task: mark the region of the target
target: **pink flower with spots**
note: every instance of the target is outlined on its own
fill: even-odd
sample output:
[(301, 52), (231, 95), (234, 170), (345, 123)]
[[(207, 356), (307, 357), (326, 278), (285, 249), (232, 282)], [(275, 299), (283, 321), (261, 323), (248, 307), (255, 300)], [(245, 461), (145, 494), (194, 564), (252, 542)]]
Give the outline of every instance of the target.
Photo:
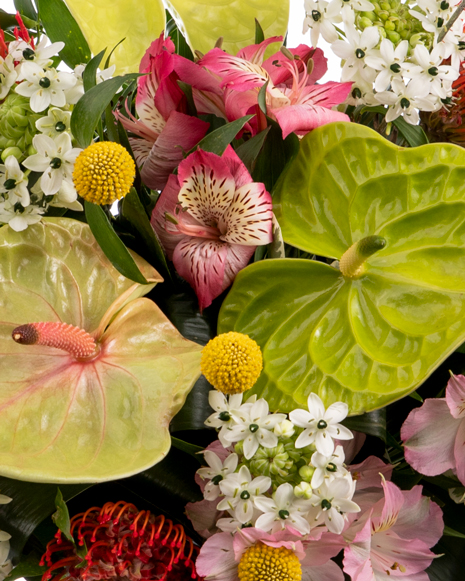
[(445, 398), (426, 399), (421, 407), (416, 409), (411, 412), (402, 426), (401, 435), (404, 444), (406, 460), (413, 468), (422, 474), (429, 476), (439, 475), (450, 469), (454, 471), (461, 482), (465, 486), (465, 375), (452, 376), (447, 385)]
[[(243, 49), (235, 56), (230, 55), (217, 48), (208, 52), (199, 63), (221, 79), (220, 88), (224, 89), (224, 100), (227, 119), (231, 121), (250, 113), (255, 113), (256, 117), (250, 121), (249, 130), (254, 134), (265, 128), (268, 122), (258, 107), (258, 91), (268, 82), (265, 93), (267, 114), (280, 124), (284, 138), (293, 132), (299, 135), (304, 135), (316, 127), (335, 121), (349, 121), (348, 115), (331, 109), (345, 100), (351, 88), (352, 83), (329, 82), (321, 85), (315, 84), (327, 71), (327, 61), (321, 50), (302, 45), (294, 49), (286, 49), (285, 54), (280, 50), (264, 61), (264, 53), (269, 44), (282, 41), (282, 37), (272, 37), (257, 45), (252, 45)], [(206, 104), (199, 99), (199, 106)]]
[(441, 508), (422, 494), (422, 486), (416, 486), (408, 491), (402, 491), (395, 484), (383, 480), (384, 497), (369, 507), (364, 514), (342, 534), (349, 543), (344, 552), (344, 571), (350, 575), (352, 581), (389, 581), (393, 579), (401, 579), (407, 581), (430, 581), (425, 571), (436, 555), (430, 550), (441, 538), (444, 527)]
[(205, 308), (230, 285), (239, 271), (247, 265), (257, 246), (272, 242), (272, 208), (271, 197), (263, 184), (254, 182), (247, 170), (232, 148), (228, 147), (222, 157), (199, 150), (193, 153), (180, 163), (177, 176), (172, 174), (152, 213), (152, 225), (179, 274), (189, 282), (196, 292), (201, 310)]

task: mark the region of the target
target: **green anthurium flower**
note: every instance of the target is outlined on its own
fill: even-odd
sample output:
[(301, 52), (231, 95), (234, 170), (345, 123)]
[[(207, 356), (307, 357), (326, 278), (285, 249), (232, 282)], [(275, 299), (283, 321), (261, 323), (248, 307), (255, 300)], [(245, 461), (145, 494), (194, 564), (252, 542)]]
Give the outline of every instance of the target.
[(339, 260), (335, 264), (299, 259), (277, 259), (258, 262), (240, 272), (220, 311), (219, 333), (235, 330), (250, 335), (263, 348), (264, 370), (257, 384), (249, 393), (267, 398), (271, 408), (286, 411), (305, 404), (309, 393), (316, 392), (327, 404), (345, 400), (353, 415), (376, 409), (404, 396), (419, 386), (443, 360), (465, 340), (465, 150), (454, 145), (435, 144), (409, 149), (398, 148), (367, 127), (346, 123), (333, 123), (315, 130), (302, 140), (300, 152), (278, 184), (274, 197), (274, 207), (285, 241), (309, 253)]
[(37, 482), (96, 482), (126, 477), (152, 466), (166, 455), (170, 447), (169, 422), (182, 406), (189, 391), (200, 374), (200, 346), (183, 338), (152, 301), (141, 297), (162, 279), (152, 267), (137, 255), (133, 256), (150, 285), (139, 285), (120, 275), (103, 254), (86, 224), (72, 220), (49, 218), (18, 233), (4, 225), (0, 231), (0, 475)]

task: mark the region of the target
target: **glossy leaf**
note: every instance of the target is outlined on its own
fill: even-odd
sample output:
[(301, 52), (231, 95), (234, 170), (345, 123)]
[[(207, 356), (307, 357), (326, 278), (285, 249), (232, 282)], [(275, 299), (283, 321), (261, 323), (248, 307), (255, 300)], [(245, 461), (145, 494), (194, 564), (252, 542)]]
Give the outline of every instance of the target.
[(73, 68), (79, 64), (88, 62), (91, 57), (91, 52), (86, 40), (74, 18), (63, 0), (38, 0), (37, 3), (40, 14), (40, 18), (44, 26), (48, 36), (52, 42), (61, 41), (65, 43), (65, 47), (59, 53), (60, 57), (69, 67)]
[(90, 60), (85, 69), (82, 76), (83, 80), (84, 89), (86, 92), (96, 85), (96, 75), (99, 68), (101, 62), (105, 53), (105, 49), (98, 54)]
[(236, 152), (250, 173), (252, 173), (255, 167), (256, 160), (263, 146), (268, 133), (271, 127), (267, 127), (267, 128), (243, 143), (236, 149)]
[(147, 281), (140, 271), (134, 259), (124, 244), (117, 235), (103, 210), (100, 206), (85, 201), (85, 211), (88, 224), (100, 247), (116, 269), (127, 278), (141, 284), (147, 284)]
[(223, 125), (205, 136), (195, 147), (192, 151), (196, 150), (198, 148), (215, 154), (221, 156), (224, 152), (226, 148), (233, 140), (246, 123), (254, 116), (252, 115), (248, 115), (229, 123)]
[(354, 279), (343, 276), (337, 267), (325, 263), (298, 259), (271, 260), (253, 264), (240, 272), (220, 312), (219, 332), (234, 330), (249, 334), (263, 349), (265, 364), (261, 378), (251, 392), (267, 398), (271, 408), (285, 411), (305, 405), (309, 392), (317, 392), (327, 404), (340, 400), (347, 402), (353, 415), (378, 408), (415, 390), (449, 354), (464, 341), (465, 287), (465, 150), (450, 144), (434, 144), (412, 149), (398, 148), (367, 127), (346, 123), (334, 123), (315, 130), (301, 141), (300, 152), (278, 184), (274, 196), (274, 208), (286, 242), (310, 254), (339, 259), (353, 243), (372, 234), (386, 239), (386, 246), (367, 259), (362, 274)]
[[(0, 296), (2, 300), (2, 318), (0, 329), (0, 475), (40, 482), (96, 482), (126, 477), (152, 466), (166, 455), (170, 447), (169, 422), (182, 406), (188, 393), (199, 376), (200, 346), (183, 338), (152, 301), (142, 298), (161, 278), (151, 266), (134, 254), (137, 265), (150, 284), (141, 286), (121, 276), (112, 266), (101, 250), (86, 224), (66, 219), (48, 219), (18, 234), (6, 226), (0, 229)], [(11, 339), (11, 332), (18, 325), (36, 321), (61, 321), (78, 326), (92, 334), (98, 345), (97, 354), (90, 360), (78, 360), (66, 352), (49, 347), (17, 344)]]
[(46, 565), (40, 567), (38, 559), (33, 559), (25, 558), (16, 566), (14, 568), (6, 578), (5, 576), (5, 581), (14, 581), (18, 579), (34, 577), (41, 577), (45, 573), (47, 569)]
[(166, 4), (169, 11), (174, 17), (179, 28), (185, 37), (192, 50), (198, 50), (205, 53), (214, 47), (218, 38), (223, 37), (223, 43), (222, 47), (227, 53), (235, 54), (242, 48), (255, 42), (255, 18), (259, 21), (266, 37), (285, 35), (287, 30), (289, 15), (289, 0), (270, 0), (266, 2), (250, 2), (250, 0), (211, 0), (205, 3), (200, 3), (193, 0), (167, 0)]
[(63, 496), (59, 488), (55, 499), (55, 503), (57, 510), (52, 516), (53, 521), (57, 527), (64, 535), (68, 540), (74, 543), (74, 540), (70, 530), (70, 518), (67, 506), (63, 498)]
[(20, 14), (25, 16), (31, 20), (37, 21), (38, 16), (33, 4), (31, 0), (14, 0), (15, 9), (20, 12)]
[(128, 74), (103, 81), (103, 82), (93, 87), (83, 95), (73, 109), (71, 120), (71, 130), (79, 146), (83, 148), (87, 147), (92, 141), (95, 129), (103, 113), (115, 94), (125, 82), (130, 81), (138, 77), (138, 74)]
[(399, 117), (392, 122), (397, 128), (399, 132), (405, 139), (411, 147), (415, 147), (427, 144), (429, 143), (428, 139), (423, 129), (420, 125), (412, 125), (406, 122), (403, 117)]
[(135, 72), (139, 71), (139, 62), (152, 41), (158, 38), (165, 26), (165, 11), (161, 0), (67, 0), (67, 4), (85, 36), (93, 54), (96, 54), (107, 47), (112, 47), (124, 38), (124, 42), (115, 50), (113, 61), (117, 68), (117, 74)]

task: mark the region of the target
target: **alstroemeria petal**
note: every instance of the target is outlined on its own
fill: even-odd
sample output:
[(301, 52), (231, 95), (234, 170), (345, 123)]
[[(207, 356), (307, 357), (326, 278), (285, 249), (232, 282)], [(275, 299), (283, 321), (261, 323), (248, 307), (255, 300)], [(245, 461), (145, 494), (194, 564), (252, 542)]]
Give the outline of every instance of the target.
[[(295, 56), (298, 56), (302, 65), (306, 67), (306, 63), (310, 57), (314, 61), (312, 73), (307, 77), (307, 84), (312, 84), (318, 81), (327, 71), (327, 59), (320, 48), (314, 49), (307, 45), (301, 44), (297, 47), (288, 50)], [(282, 83), (291, 82), (292, 78), (291, 72), (287, 66), (283, 66), (283, 63), (289, 63), (289, 58), (280, 51), (274, 54), (265, 61), (262, 66), (269, 74), (273, 82), (276, 86)], [(299, 67), (299, 71), (303, 70)]]
[(237, 564), (235, 560), (233, 548), (233, 536), (228, 533), (218, 533), (209, 538), (202, 546), (201, 550), (196, 560), (196, 571), (201, 577), (217, 579), (219, 581), (237, 581)]
[(302, 566), (302, 581), (343, 581), (344, 577), (343, 573), (339, 566), (334, 561), (329, 561), (323, 565), (317, 566)]
[(236, 190), (230, 205), (225, 212), (218, 225), (220, 230), (226, 229), (226, 233), (221, 236), (222, 240), (234, 244), (254, 246), (271, 243), (272, 239), (272, 206), (271, 197), (262, 183), (253, 182), (242, 186)]
[(446, 390), (446, 399), (451, 415), (455, 418), (465, 418), (465, 376), (461, 375), (453, 375), (448, 382)]
[(199, 305), (201, 310), (209, 306), (214, 299), (221, 294), (222, 290), (226, 259), (227, 257), (227, 244), (212, 240), (207, 240), (200, 238), (190, 238), (180, 242), (175, 248), (173, 256), (173, 262), (177, 271), (194, 289), (199, 300)]
[(199, 62), (200, 65), (219, 75), (222, 79), (221, 87), (228, 86), (237, 91), (243, 91), (257, 87), (263, 86), (269, 79), (268, 72), (258, 64), (255, 64), (241, 58), (230, 55), (218, 48), (214, 48), (205, 55)]
[(174, 111), (170, 115), (165, 125), (145, 162), (141, 172), (141, 177), (145, 184), (152, 189), (163, 189), (167, 182), (169, 175), (182, 159), (185, 151), (192, 149), (203, 137), (208, 129), (209, 124), (197, 118)]
[(421, 407), (413, 410), (408, 416), (401, 429), (401, 437), (404, 443), (405, 457), (408, 463), (416, 470), (422, 474), (433, 476), (444, 473), (446, 470), (455, 468), (454, 448), (456, 435), (461, 421), (452, 417), (445, 399), (426, 399)]
[(337, 111), (332, 111), (331, 109), (315, 104), (306, 103), (301, 105), (293, 105), (281, 108), (282, 109), (271, 111), (275, 114), (276, 119), (282, 130), (284, 139), (293, 132), (301, 133), (305, 133), (323, 125), (333, 122), (340, 121), (350, 121), (349, 117), (344, 113)]
[(223, 160), (218, 156), (211, 153), (198, 150), (180, 163), (178, 170), (178, 176), (181, 187), (178, 198), (184, 208), (202, 224), (209, 226), (216, 226), (234, 198), (235, 188), (235, 181)]
[(280, 36), (276, 36), (274, 37), (270, 37), (258, 44), (249, 45), (243, 48), (237, 53), (237, 57), (244, 59), (252, 63), (260, 65), (263, 63), (263, 57), (266, 50), (269, 45), (278, 42), (282, 43), (284, 37)]
[(465, 419), (462, 419), (456, 436), (454, 448), (455, 461), (456, 463), (457, 476), (465, 487)]
[(401, 537), (407, 539), (418, 539), (423, 542), (429, 547), (433, 547), (439, 540), (443, 533), (444, 525), (442, 511), (440, 507), (428, 497), (422, 495), (422, 486), (417, 485), (410, 490), (402, 492), (404, 499), (404, 503), (395, 524), (395, 532)]

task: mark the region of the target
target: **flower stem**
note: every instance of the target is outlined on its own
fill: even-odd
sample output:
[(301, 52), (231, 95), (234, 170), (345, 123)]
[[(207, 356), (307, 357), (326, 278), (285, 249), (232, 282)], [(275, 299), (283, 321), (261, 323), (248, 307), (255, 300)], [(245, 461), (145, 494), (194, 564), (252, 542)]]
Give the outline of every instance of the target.
[(442, 29), (438, 37), (437, 41), (438, 43), (442, 41), (452, 26), (458, 18), (465, 7), (465, 0), (462, 0), (451, 17), (446, 24)]

